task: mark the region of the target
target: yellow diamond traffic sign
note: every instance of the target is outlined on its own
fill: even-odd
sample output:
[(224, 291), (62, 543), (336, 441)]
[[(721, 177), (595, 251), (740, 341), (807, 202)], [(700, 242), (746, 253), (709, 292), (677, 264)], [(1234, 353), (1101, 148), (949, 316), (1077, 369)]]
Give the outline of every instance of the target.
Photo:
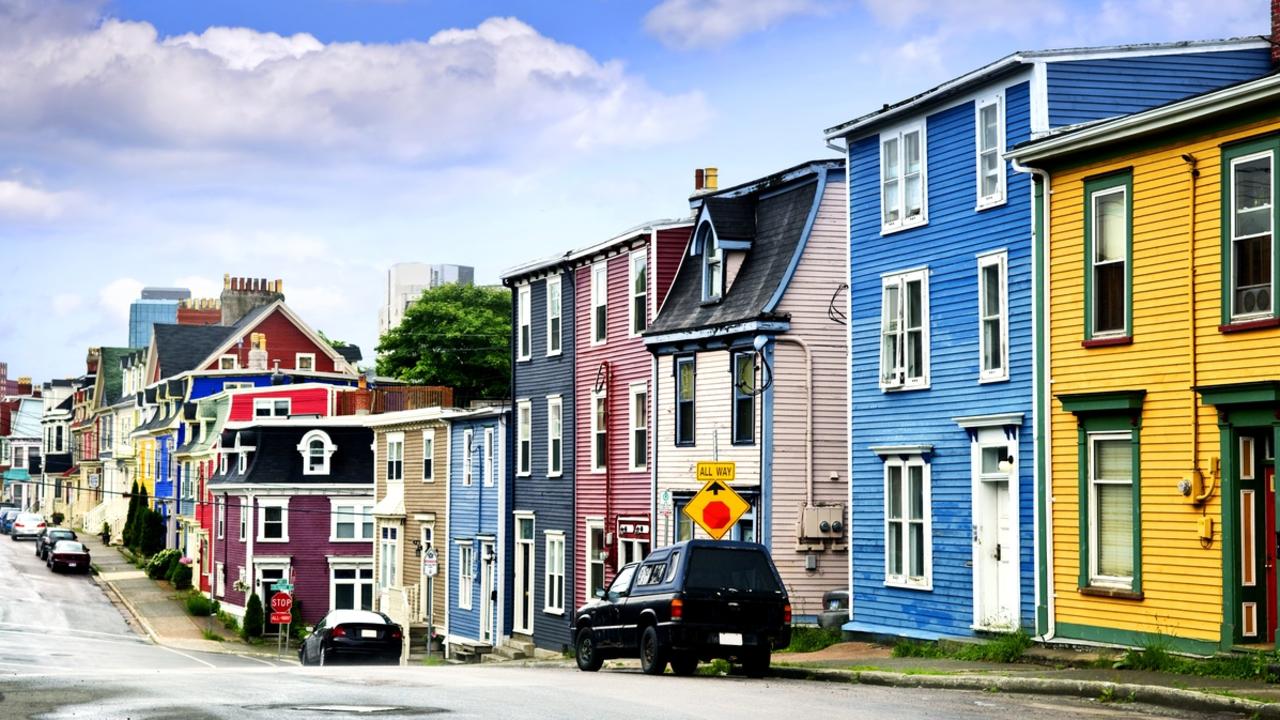
[(702, 482), (708, 482), (713, 480), (728, 481), (736, 480), (736, 463), (732, 462), (705, 462), (698, 462), (696, 466), (696, 479)]
[(718, 480), (710, 480), (684, 507), (682, 511), (714, 539), (719, 540), (727, 533), (743, 514), (750, 509), (750, 505), (726, 484)]

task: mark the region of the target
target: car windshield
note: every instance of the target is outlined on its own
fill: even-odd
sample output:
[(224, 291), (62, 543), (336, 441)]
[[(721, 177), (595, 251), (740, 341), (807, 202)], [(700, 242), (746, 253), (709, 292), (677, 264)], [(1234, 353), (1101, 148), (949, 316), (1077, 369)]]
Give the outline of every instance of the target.
[(81, 543), (74, 541), (64, 540), (56, 543), (54, 547), (55, 552), (77, 553), (84, 551), (84, 547)]
[(37, 523), (42, 520), (41, 516), (24, 512), (17, 517), (18, 522), (27, 523)]
[(723, 548), (695, 548), (690, 554), (685, 586), (689, 589), (716, 590), (724, 589), (747, 592), (776, 592), (781, 590), (769, 559), (763, 552), (755, 550), (742, 550)]
[(49, 536), (55, 539), (75, 539), (75, 532), (67, 530), (53, 530), (48, 533)]

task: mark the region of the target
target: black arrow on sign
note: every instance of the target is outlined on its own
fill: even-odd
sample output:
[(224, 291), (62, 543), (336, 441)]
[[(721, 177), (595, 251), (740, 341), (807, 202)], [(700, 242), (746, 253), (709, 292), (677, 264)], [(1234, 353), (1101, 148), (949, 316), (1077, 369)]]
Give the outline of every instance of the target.
[(718, 496), (721, 491), (727, 491), (728, 489), (717, 481), (707, 487), (707, 490)]

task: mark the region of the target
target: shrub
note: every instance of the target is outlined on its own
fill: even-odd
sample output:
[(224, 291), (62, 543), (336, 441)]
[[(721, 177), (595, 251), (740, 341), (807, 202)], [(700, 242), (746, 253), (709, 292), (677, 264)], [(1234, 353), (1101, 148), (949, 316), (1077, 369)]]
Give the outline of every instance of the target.
[(784, 652), (804, 653), (818, 651), (842, 641), (842, 631), (838, 628), (824, 628), (809, 626), (793, 626), (791, 641)]
[(262, 602), (256, 593), (250, 595), (246, 604), (243, 624), (240, 635), (245, 639), (261, 637), (263, 633), (264, 617)]
[(122, 530), (122, 542), (125, 547), (132, 549), (135, 547), (134, 539), (135, 539), (136, 518), (139, 501), (139, 489), (136, 480), (131, 485), (130, 497), (128, 508), (126, 514), (126, 520)]
[(157, 511), (146, 508), (139, 514), (142, 519), (142, 525), (140, 530), (139, 549), (144, 555), (150, 555), (161, 552), (164, 548), (165, 542), (165, 530), (163, 516)]
[(215, 612), (215, 602), (202, 594), (193, 593), (186, 598), (185, 604), (187, 612), (193, 616), (212, 616)]
[(56, 512), (51, 513), (50, 519), (51, 519), (53, 525), (58, 526), (62, 525), (62, 524), (65, 519), (65, 515), (61, 512), (54, 511)]
[(173, 563), (167, 578), (177, 590), (184, 590), (189, 589), (192, 585), (192, 570), (189, 564), (183, 563), (180, 561)]
[(166, 549), (158, 552), (152, 557), (145, 567), (148, 577), (155, 579), (167, 578), (171, 568), (171, 564), (178, 559), (179, 553), (176, 549)]
[(215, 600), (215, 616), (230, 632), (239, 634), (240, 630), (240, 626), (236, 617), (220, 609), (219, 605)]
[(304, 639), (306, 635), (304, 622), (302, 614), (302, 601), (295, 597), (291, 609), (291, 619), (290, 628), (291, 636), (298, 641)]

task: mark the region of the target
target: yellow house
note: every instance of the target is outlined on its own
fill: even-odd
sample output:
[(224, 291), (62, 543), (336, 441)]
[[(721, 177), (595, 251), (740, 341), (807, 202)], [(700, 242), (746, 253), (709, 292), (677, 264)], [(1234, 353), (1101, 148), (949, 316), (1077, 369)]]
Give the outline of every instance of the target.
[(1017, 168), (1034, 173), (1036, 214), (1038, 631), (1046, 638), (1137, 645), (1162, 643), (1176, 650), (1203, 653), (1243, 646), (1274, 647), (1277, 621), (1275, 451), (1280, 439), (1280, 304), (1276, 299), (1280, 267), (1274, 232), (1280, 220), (1275, 168), (1280, 156), (1280, 76), (1273, 75), (1132, 115), (1040, 138), (1010, 152)]

